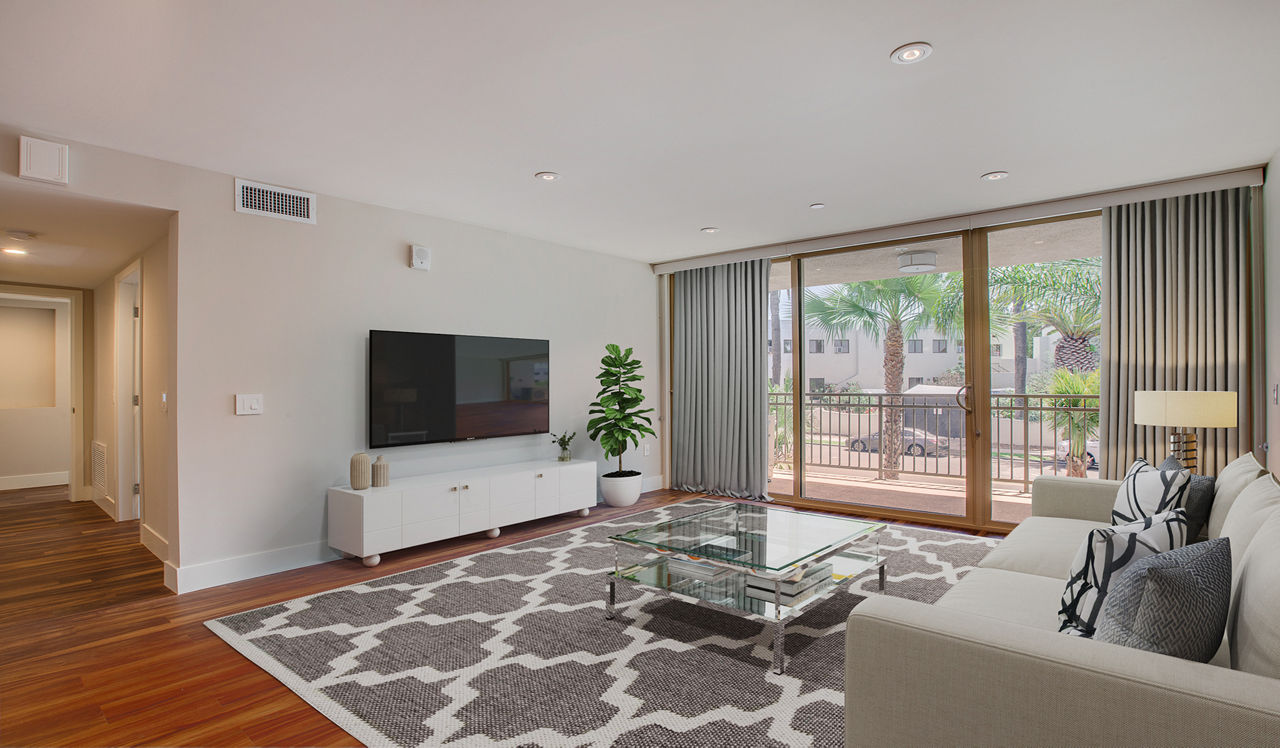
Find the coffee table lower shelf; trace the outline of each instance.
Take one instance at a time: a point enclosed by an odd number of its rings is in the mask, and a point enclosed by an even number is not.
[[[619,581],[627,582],[675,599],[768,623],[773,627],[772,670],[780,674],[785,670],[785,622],[811,604],[827,597],[840,587],[841,583],[872,569],[877,569],[879,590],[885,589],[885,558],[878,553],[849,550],[829,557],[821,564],[812,566],[800,581],[788,582],[780,575],[775,577],[718,566],[708,566],[689,575],[688,561],[661,555],[607,573],[606,619],[616,619],[616,586]]]

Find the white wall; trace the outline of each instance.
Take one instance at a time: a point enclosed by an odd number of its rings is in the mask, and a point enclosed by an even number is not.
[[[68,301],[25,299],[0,296],[0,307],[28,310],[47,310],[53,312],[53,341],[26,341],[41,346],[41,351],[15,350],[9,346],[23,342],[16,337],[6,335],[1,356],[53,355],[53,366],[46,373],[52,380],[54,402],[33,407],[0,408],[0,490],[62,484],[70,481],[72,424],[71,407],[72,364],[70,351],[71,331],[71,309]],[[51,342],[52,351],[42,350]]]
[[[169,408],[162,421],[176,435],[176,470],[167,475],[179,500],[168,505],[169,583],[183,591],[333,558],[325,540],[325,488],[345,482],[349,456],[365,447],[366,351],[368,329],[445,332],[549,339],[551,343],[551,428],[579,431],[575,454],[604,462],[598,447],[585,441],[586,409],[595,392],[595,373],[606,342],[632,346],[646,365],[645,391],[656,403],[659,381],[657,281],[647,265],[463,224],[321,196],[315,226],[233,212],[233,177],[74,143],[72,192],[179,211],[170,233],[177,246],[168,256],[175,324],[168,333],[177,353],[170,357]],[[394,475],[553,456],[557,451],[547,435],[385,450]],[[0,180],[16,181],[16,129],[0,127]],[[626,464],[650,475],[647,488],[661,485],[659,448],[648,456],[628,454]],[[263,416],[233,416],[233,394],[264,393]],[[430,273],[407,268],[409,243],[430,245],[435,253]]]
[[[1266,319],[1263,337],[1266,347],[1266,411],[1269,466],[1272,470],[1280,469],[1280,435],[1280,405],[1276,404],[1274,388],[1280,383],[1280,343],[1273,338],[1280,333],[1280,152],[1268,164],[1266,171],[1267,182],[1263,189],[1263,233],[1265,288],[1264,298]]]

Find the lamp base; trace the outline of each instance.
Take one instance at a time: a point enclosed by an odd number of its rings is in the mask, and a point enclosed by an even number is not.
[[[1175,426],[1168,435],[1170,453],[1180,461],[1185,468],[1195,472],[1197,468],[1197,451],[1196,436],[1194,431]]]

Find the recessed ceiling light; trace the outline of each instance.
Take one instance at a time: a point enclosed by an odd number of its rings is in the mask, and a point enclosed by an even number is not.
[[[824,203],[817,202],[819,203],[814,203],[809,206],[810,208],[815,210],[822,209],[826,207]]]
[[[897,64],[911,64],[919,62],[928,57],[932,51],[931,45],[925,42],[913,42],[901,46],[894,50],[891,55],[891,60]]]
[[[558,173],[549,171],[535,172],[535,178],[547,181],[553,181],[561,177]]]
[[[4,248],[3,251],[4,253],[14,255],[25,255],[28,253],[27,250],[19,248],[14,248]]]
[[[1009,173],[1006,171],[992,171],[981,175],[980,179],[987,181],[995,181],[1002,180],[1008,177]]]
[[[704,227],[700,229],[701,232],[706,233],[715,233],[721,230],[717,227],[711,226],[707,226],[709,227]]]

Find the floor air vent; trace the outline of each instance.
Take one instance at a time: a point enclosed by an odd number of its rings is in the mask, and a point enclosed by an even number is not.
[[[235,179],[236,197],[236,211],[305,223],[315,224],[315,194],[239,179]]]

